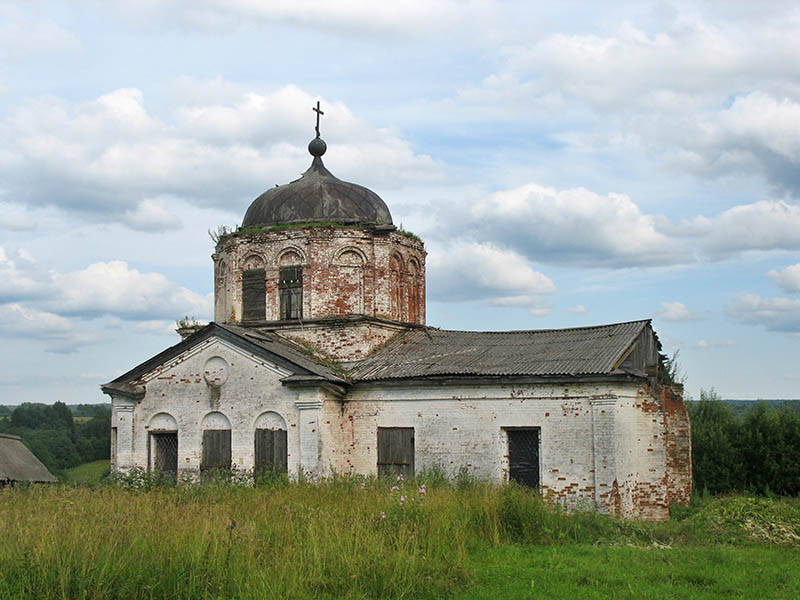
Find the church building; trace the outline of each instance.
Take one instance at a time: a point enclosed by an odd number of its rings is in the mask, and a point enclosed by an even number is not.
[[[297,181],[268,189],[251,204],[240,227],[219,237],[214,254],[215,320],[207,326],[182,333],[183,340],[101,387],[112,399],[112,470],[124,472],[137,467],[178,479],[195,479],[219,469],[324,477],[332,473],[413,476],[427,469],[442,469],[452,476],[462,470],[497,483],[515,480],[570,508],[586,507],[624,517],[667,519],[670,503],[688,501],[692,484],[690,426],[680,387],[661,383],[658,339],[649,320],[565,329],[494,332],[452,331],[426,326],[424,243],[395,226],[386,203],[371,190],[336,178],[322,163],[327,147],[318,134],[310,143],[311,166]]]

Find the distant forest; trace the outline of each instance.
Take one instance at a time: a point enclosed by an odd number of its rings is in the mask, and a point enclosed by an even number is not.
[[[50,405],[35,403],[25,403],[14,407],[0,406],[0,433],[8,433],[21,436],[23,442],[55,476],[62,477],[65,470],[84,463],[109,458],[110,452],[110,426],[111,404],[84,404],[69,406],[59,401]]]

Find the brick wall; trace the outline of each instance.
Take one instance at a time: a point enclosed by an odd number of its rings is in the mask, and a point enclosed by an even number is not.
[[[265,294],[267,299],[264,321],[275,321],[280,319],[278,279],[280,266],[303,266],[303,319],[359,314],[421,324],[425,323],[425,252],[423,243],[396,232],[381,233],[354,227],[307,227],[309,228],[233,235],[220,241],[213,256],[215,268],[215,321],[220,322],[240,322],[242,317],[242,274],[245,269],[264,268],[266,272]]]

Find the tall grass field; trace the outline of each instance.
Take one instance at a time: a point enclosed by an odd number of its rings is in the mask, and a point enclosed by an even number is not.
[[[413,481],[336,478],[316,483],[278,481],[254,487],[221,483],[192,486],[37,486],[0,489],[0,598],[124,599],[161,598],[493,598],[578,597],[661,598],[800,597],[800,501],[745,498],[699,499],[664,523],[627,521],[585,512],[567,514],[523,488],[473,482]]]

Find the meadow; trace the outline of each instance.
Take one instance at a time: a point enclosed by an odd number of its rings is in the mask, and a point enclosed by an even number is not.
[[[591,597],[646,598],[800,597],[800,500],[743,497],[696,497],[690,506],[676,508],[670,521],[662,523],[627,521],[587,512],[565,513],[517,485],[497,486],[467,479],[450,483],[433,476],[409,482],[356,478],[334,478],[313,484],[275,480],[253,487],[222,482],[193,486],[166,486],[144,478],[91,487],[67,485],[7,488],[0,491],[0,598],[479,598]]]

